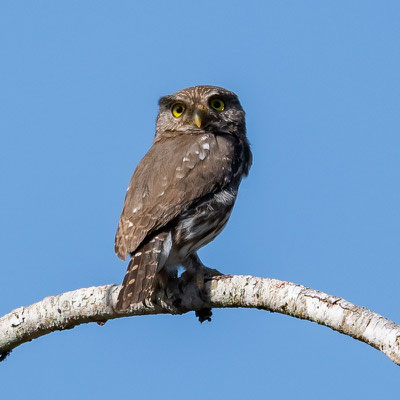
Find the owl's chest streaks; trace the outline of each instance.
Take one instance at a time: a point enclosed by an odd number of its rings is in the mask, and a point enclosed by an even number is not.
[[[224,228],[230,216],[234,203],[236,199],[237,191],[230,188],[228,188],[209,196],[180,215],[177,219],[172,230],[173,248],[173,252],[168,264],[178,264],[187,257],[186,256],[194,252],[214,239]]]

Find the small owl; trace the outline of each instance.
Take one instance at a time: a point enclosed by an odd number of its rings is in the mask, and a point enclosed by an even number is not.
[[[136,168],[129,184],[115,239],[115,253],[124,261],[129,254],[130,260],[118,299],[117,310],[128,310],[131,305],[145,300],[158,287],[166,289],[169,281],[177,276],[177,267],[184,266],[186,275],[202,288],[205,276],[220,274],[215,270],[209,269],[202,264],[197,254],[199,249],[214,239],[224,228],[229,218],[236,199],[239,185],[243,176],[247,176],[253,158],[246,135],[245,114],[236,94],[220,87],[208,86],[196,86],[162,97],[159,101],[159,112],[156,123],[156,132],[152,146]]]

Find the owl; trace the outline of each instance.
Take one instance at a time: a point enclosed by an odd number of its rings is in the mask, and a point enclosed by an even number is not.
[[[117,303],[117,311],[129,310],[132,305],[143,301],[159,288],[167,289],[170,281],[176,278],[178,266],[185,269],[185,279],[193,281],[202,290],[205,278],[220,273],[204,266],[197,255],[197,251],[216,237],[224,228],[231,214],[242,178],[248,174],[253,159],[246,135],[245,113],[236,94],[221,87],[209,86],[196,86],[162,97],[159,101],[159,111],[156,122],[156,131],[152,146],[134,171],[128,187],[115,239],[115,253],[124,261],[129,254],[130,260]]]

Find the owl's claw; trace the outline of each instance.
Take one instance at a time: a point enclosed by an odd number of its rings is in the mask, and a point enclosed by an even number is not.
[[[204,323],[202,322],[207,321],[211,322],[212,312],[211,308],[203,308],[195,312],[196,317],[198,317],[200,323]]]
[[[202,268],[203,270],[204,277],[204,281],[206,281],[213,280],[211,279],[215,276],[222,276],[223,274],[219,271],[216,269],[214,269],[203,266]]]
[[[175,309],[174,313],[184,313],[194,308],[197,309],[196,314],[200,322],[211,321],[212,312],[209,306],[209,294],[205,284],[215,276],[220,276],[223,274],[216,269],[206,267],[201,262],[197,254],[191,254],[185,261],[184,266],[186,270],[179,278],[175,275],[171,275],[162,270],[158,276],[159,285],[162,295],[161,301],[165,303],[168,309]]]

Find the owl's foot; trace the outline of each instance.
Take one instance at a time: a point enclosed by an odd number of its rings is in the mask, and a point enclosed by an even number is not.
[[[202,273],[193,275],[189,274],[183,276],[183,273],[181,277],[180,289],[185,299],[189,296],[192,304],[197,304],[198,309],[194,312],[200,323],[207,321],[211,322],[212,311],[209,305],[209,295],[205,287],[206,275]]]
[[[213,276],[223,275],[218,270],[206,267],[201,262],[196,254],[189,256],[185,265],[186,270],[181,277],[181,287],[183,291],[190,286],[198,301],[199,307],[196,313],[196,315],[201,323],[205,321],[211,321],[212,312],[211,312],[208,289],[205,284],[207,281],[211,280]]]
[[[169,303],[171,304],[178,310],[182,313],[186,312],[187,311],[182,308],[182,291],[180,285],[180,279],[177,278],[169,280],[168,285],[164,290],[165,297],[167,298]]]
[[[200,323],[204,323],[202,322],[207,321],[211,322],[212,312],[211,308],[203,308],[195,312],[196,317],[198,317]]]
[[[212,313],[210,308],[209,293],[205,283],[214,277],[222,275],[218,270],[206,267],[202,263],[196,254],[191,254],[185,261],[184,266],[186,270],[179,279],[176,274],[168,274],[167,271],[161,270],[157,275],[158,279],[157,302],[164,308],[175,314],[181,314],[193,309],[197,310],[196,314],[200,322],[211,321],[211,317]]]
[[[201,293],[205,291],[205,283],[210,280],[215,276],[222,276],[223,274],[218,270],[206,267],[203,265],[199,265],[195,268],[187,269],[181,276],[180,280],[182,281],[181,286],[184,287],[191,283],[194,283]]]
[[[179,285],[179,280],[176,274],[171,274],[164,270],[162,270],[157,273],[157,280],[154,289],[152,298],[152,302],[167,310],[173,314],[182,314],[188,311],[181,307],[182,300],[181,299],[181,291]]]
[[[209,268],[205,266],[204,266],[199,267],[203,270],[204,277],[204,281],[208,281],[212,279],[215,276],[222,276],[223,274],[219,271],[216,269]]]

